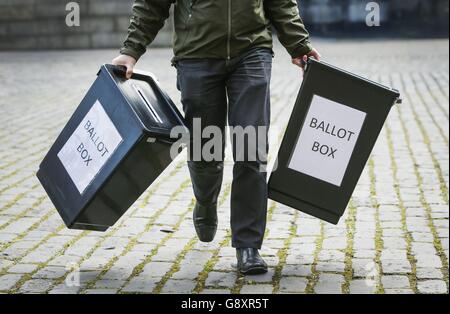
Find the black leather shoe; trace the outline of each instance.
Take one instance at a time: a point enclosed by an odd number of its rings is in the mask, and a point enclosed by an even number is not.
[[[215,205],[208,207],[203,206],[197,203],[194,208],[193,215],[194,226],[199,239],[202,242],[212,242],[216,234],[218,222],[217,215],[217,205]]]
[[[250,275],[263,274],[268,271],[268,267],[266,263],[263,259],[259,254],[258,249],[250,248],[236,248],[237,264],[237,268],[239,272],[245,275]]]

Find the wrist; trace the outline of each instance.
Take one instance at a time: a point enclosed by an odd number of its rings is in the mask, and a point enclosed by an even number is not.
[[[308,42],[301,43],[303,44],[301,45],[295,49],[291,53],[292,59],[301,58],[306,55],[307,55],[313,51],[313,48],[310,42],[306,41]]]
[[[124,47],[120,49],[120,54],[123,55],[128,56],[134,59],[134,63],[137,63],[142,54],[134,49],[126,47]]]

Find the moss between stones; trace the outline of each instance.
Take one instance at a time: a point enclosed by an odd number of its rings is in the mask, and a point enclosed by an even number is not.
[[[320,234],[317,239],[316,242],[316,248],[313,255],[314,256],[313,263],[311,267],[311,274],[308,278],[308,282],[306,287],[305,292],[310,294],[315,293],[314,289],[318,281],[320,274],[320,273],[317,269],[318,260],[318,256],[321,250],[322,250],[323,244],[325,238],[324,233],[324,224],[321,220],[320,225]]]
[[[391,162],[391,168],[393,173],[394,183],[394,189],[397,196],[398,202],[398,206],[400,209],[401,215],[402,229],[407,246],[407,257],[409,262],[411,266],[412,272],[408,274],[411,289],[416,293],[418,293],[417,287],[417,283],[416,270],[417,270],[416,261],[412,253],[412,238],[411,234],[408,229],[406,219],[406,208],[401,194],[400,187],[400,183],[398,177],[398,172],[397,163],[395,159],[394,152],[394,147],[392,139],[392,132],[389,126],[387,124],[386,128],[386,132],[387,140]]]
[[[431,208],[425,197],[425,193],[423,189],[423,179],[418,168],[418,164],[413,151],[408,130],[402,117],[402,110],[400,106],[397,106],[397,109],[402,129],[409,154],[414,165],[414,173],[417,179],[419,187],[420,199],[421,203],[427,214],[428,225],[434,238],[434,246],[441,260],[442,266],[441,270],[447,287],[447,294],[449,291],[449,274],[448,269],[449,265],[436,229],[433,223],[432,212]],[[428,148],[430,155],[432,155],[434,166],[440,180],[441,180],[442,174],[439,167],[436,168],[436,164],[434,155],[431,149],[427,134],[413,106],[412,110],[416,123],[417,123]],[[441,182],[441,191],[444,201],[448,206],[448,192],[446,187],[444,188]],[[406,95],[408,102],[413,103],[412,97],[406,91]],[[406,87],[403,77],[401,78],[402,86]]]
[[[372,205],[375,209],[375,223],[376,227],[375,236],[375,258],[374,260],[377,273],[375,277],[376,285],[376,289],[375,293],[380,294],[385,293],[382,283],[381,278],[383,271],[381,261],[381,254],[384,247],[382,237],[383,235],[380,221],[379,212],[379,204],[377,200],[376,186],[375,165],[373,158],[370,158],[369,163],[370,189],[370,197]]]
[[[134,246],[138,243],[138,238],[143,234],[151,229],[155,223],[157,218],[169,207],[172,202],[176,199],[177,195],[189,186],[190,182],[189,180],[185,180],[180,186],[171,196],[167,204],[163,207],[154,213],[147,223],[143,230],[138,234],[132,237],[128,244],[125,247],[121,254],[114,257],[106,264],[104,269],[100,272],[96,278],[87,284],[85,288],[80,291],[83,292],[94,287],[96,282],[102,278],[112,267],[116,263],[119,258],[124,256],[131,251]],[[189,212],[193,206],[191,201],[191,204],[188,208],[186,212],[181,216],[178,223],[180,223],[184,218],[187,212]],[[170,233],[167,238],[172,235]],[[142,265],[138,265],[139,268]]]
[[[102,244],[105,241],[110,237],[114,235],[114,233],[118,231],[125,221],[125,218],[124,220],[112,228],[104,235],[101,238],[77,264],[79,266],[85,261],[89,259],[93,254]],[[160,182],[155,185],[149,190],[147,194],[144,198],[142,202],[130,215],[131,216],[140,208],[141,208],[147,204],[150,198],[162,184],[161,180]],[[69,275],[70,271],[69,270],[66,274],[55,280],[53,284],[47,291],[48,293],[51,289],[59,284],[63,283],[68,275]],[[184,162],[180,162],[177,166],[169,175],[170,176],[174,175],[179,171],[180,167],[179,166]],[[157,215],[161,212],[157,211],[154,215]],[[153,216],[149,219],[151,219],[155,216]]]
[[[273,283],[273,293],[279,292],[280,288],[280,283],[282,276],[282,271],[286,263],[287,258],[288,254],[288,250],[291,244],[293,239],[296,235],[297,231],[297,226],[296,222],[298,217],[298,211],[295,211],[289,229],[289,236],[285,239],[283,248],[280,249],[277,253],[278,258],[279,262],[275,269],[272,281]]]
[[[354,205],[352,199],[349,204],[348,211],[348,216],[346,220],[347,238],[347,246],[344,252],[345,256],[344,264],[345,262],[344,278],[344,282],[342,286],[342,293],[346,294],[350,293],[350,283],[353,278],[353,272],[352,261],[354,254],[353,248],[354,244],[354,238],[356,222],[356,215],[357,209]]]

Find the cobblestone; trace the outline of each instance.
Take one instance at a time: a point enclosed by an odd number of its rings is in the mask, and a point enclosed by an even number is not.
[[[205,285],[208,287],[223,287],[232,288],[236,282],[237,276],[235,273],[227,272],[215,272],[213,271],[208,274],[208,278],[206,280]]]
[[[418,283],[418,288],[419,292],[424,293],[430,294],[431,293],[446,293],[447,291],[447,287],[443,281],[441,280],[428,280],[426,281],[422,281]]]
[[[230,248],[229,205],[232,160],[228,151],[225,180],[219,208],[219,229],[215,241],[209,244],[199,243],[192,225],[192,192],[184,156],[180,156],[144,194],[117,224],[104,233],[67,230],[35,177],[38,164],[91,84],[100,64],[110,61],[117,52],[113,50],[0,53],[0,126],[0,276],[0,293],[82,293],[89,294],[132,293],[322,293],[448,293],[449,217],[448,191],[449,179],[449,112],[449,55],[448,40],[383,41],[384,50],[379,49],[380,42],[318,41],[317,45],[327,61],[382,83],[395,87],[401,91],[404,103],[393,108],[340,225],[332,226],[271,201],[266,237],[262,252],[270,267],[268,275],[244,277],[235,272],[235,250]],[[300,83],[298,70],[291,65],[287,54],[277,44],[272,86],[272,124],[281,135],[288,121]],[[141,59],[137,67],[154,72],[176,103],[180,105],[180,96],[174,84],[176,73],[169,63],[171,52],[167,49],[155,49]],[[278,147],[272,145],[271,158],[275,156]]]
[[[308,282],[306,278],[294,277],[285,277],[281,279],[280,284],[280,291],[283,292],[295,293],[296,292],[304,292],[306,291],[307,283]]]
[[[370,284],[368,284],[367,280],[363,280],[359,279],[358,280],[354,280],[350,283],[349,292],[349,293],[354,294],[372,294],[376,292],[376,290],[374,286]]]

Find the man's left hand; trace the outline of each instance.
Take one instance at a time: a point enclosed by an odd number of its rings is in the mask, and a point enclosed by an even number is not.
[[[298,66],[304,70],[305,65],[308,59],[309,58],[311,57],[318,61],[320,61],[321,57],[320,53],[314,48],[313,49],[310,53],[301,57],[291,59],[293,64]]]

